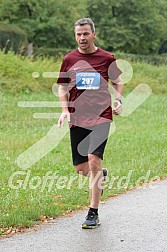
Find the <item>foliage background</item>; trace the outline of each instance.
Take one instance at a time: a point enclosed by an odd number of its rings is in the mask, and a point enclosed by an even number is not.
[[[32,42],[37,49],[42,48],[46,49],[51,48],[55,51],[63,48],[72,49],[75,47],[75,41],[73,35],[73,27],[76,20],[84,16],[92,18],[95,23],[98,37],[96,44],[107,50],[112,51],[112,50],[145,55],[148,54],[167,53],[167,0],[159,0],[104,0],[100,1],[96,0],[85,0],[81,1],[77,0],[60,0],[52,0],[48,1],[44,0],[0,0],[0,23],[15,25],[27,33],[29,42]]]

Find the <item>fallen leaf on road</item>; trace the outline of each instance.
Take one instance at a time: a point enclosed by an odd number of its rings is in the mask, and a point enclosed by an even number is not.
[[[47,221],[47,217],[45,215],[41,215],[40,218],[40,219],[42,222]]]
[[[11,233],[12,231],[12,227],[9,227],[9,228],[6,232],[7,235]]]

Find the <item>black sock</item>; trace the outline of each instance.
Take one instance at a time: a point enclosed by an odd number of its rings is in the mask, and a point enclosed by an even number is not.
[[[94,212],[97,216],[98,214],[98,209],[92,208],[90,206],[89,213],[90,213]]]

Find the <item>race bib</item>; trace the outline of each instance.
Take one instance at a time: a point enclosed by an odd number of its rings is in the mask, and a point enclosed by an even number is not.
[[[96,72],[80,72],[76,73],[76,85],[77,89],[82,90],[88,89],[91,90],[95,90],[99,89],[100,85],[100,74]]]

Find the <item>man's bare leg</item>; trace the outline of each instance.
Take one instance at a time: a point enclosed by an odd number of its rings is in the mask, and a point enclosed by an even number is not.
[[[88,166],[90,170],[90,207],[87,215],[85,220],[82,225],[82,228],[87,229],[99,227],[100,223],[98,216],[98,209],[100,201],[100,198],[104,182],[104,177],[102,167],[102,160],[96,155],[92,154],[88,154]]]
[[[94,208],[98,208],[99,203],[102,190],[102,189],[104,185],[104,180],[102,179],[103,175],[102,169],[101,167],[102,163],[100,158],[98,156],[91,154],[89,154],[89,161],[87,162],[82,163],[76,166],[75,167],[77,173],[81,175],[90,177],[90,207]],[[98,165],[98,167],[96,169],[95,164],[96,162]],[[94,197],[92,197],[92,192],[94,193]],[[101,179],[100,183],[99,184],[99,179]],[[91,168],[90,170],[89,164],[90,164]],[[97,179],[96,183],[95,180],[95,179]],[[100,192],[100,197],[99,194],[99,190]],[[100,189],[99,187],[100,184]],[[92,171],[93,169],[93,173]],[[93,207],[94,206],[96,207]]]
[[[75,166],[75,169],[77,173],[82,175],[85,176],[89,176],[90,175],[90,171],[88,162],[85,162],[80,164]]]
[[[76,166],[75,165],[76,172],[81,175],[90,177],[90,171],[88,162],[85,162],[80,164]],[[91,203],[92,194],[92,190],[90,190],[90,201]]]
[[[102,183],[103,177],[102,164],[102,160],[98,156],[93,154],[89,154],[88,156],[88,160],[89,166],[91,173],[91,181],[90,186],[91,194],[90,203],[90,207],[93,208],[98,209],[99,204],[100,200],[100,198],[102,190],[103,182]]]

